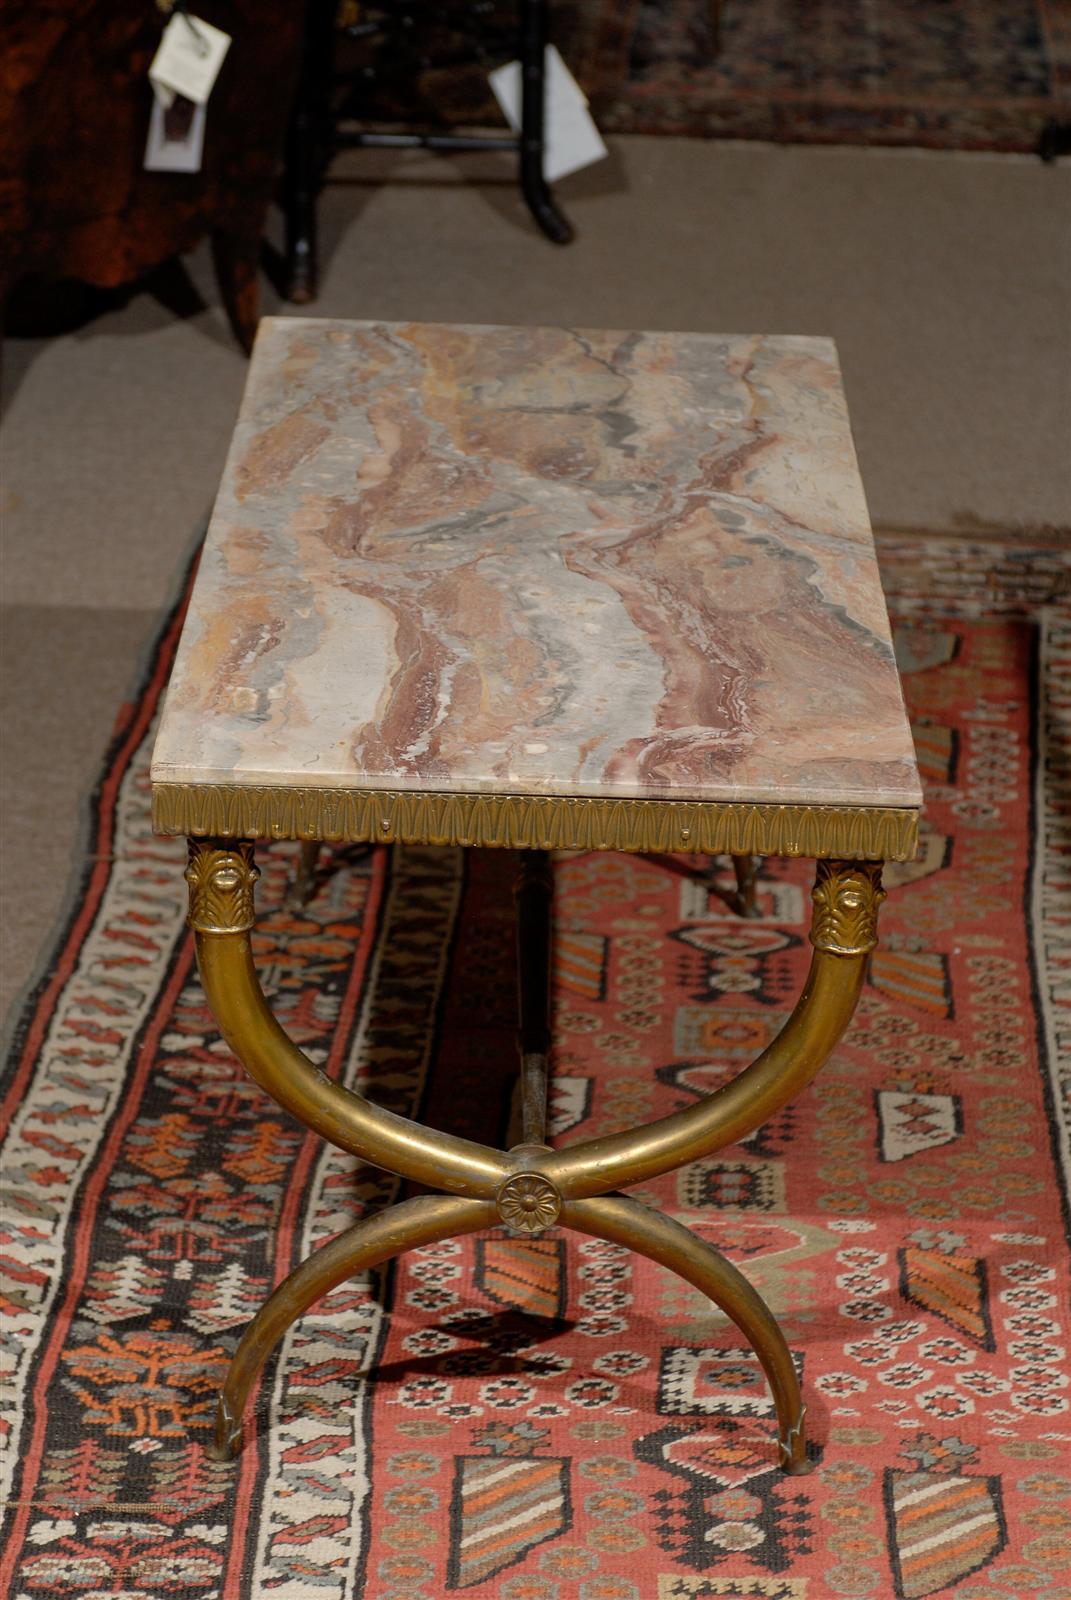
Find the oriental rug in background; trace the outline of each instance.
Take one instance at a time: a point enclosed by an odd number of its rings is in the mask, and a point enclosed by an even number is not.
[[[792,142],[904,145],[947,149],[1035,151],[1047,125],[1071,125],[1071,6],[1067,0],[938,0],[873,0],[864,6],[841,0],[801,5],[784,0],[554,0],[552,32],[604,132],[726,137]],[[343,1],[342,16],[354,16],[362,39],[343,48],[354,55],[353,113],[359,117],[459,123],[501,120],[487,88],[486,71],[515,54],[516,8],[509,0],[479,7],[453,0],[416,13],[417,26],[390,4]]]

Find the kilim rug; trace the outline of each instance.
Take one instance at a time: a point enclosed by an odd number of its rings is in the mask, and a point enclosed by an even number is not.
[[[183,923],[182,844],[151,836],[146,759],[178,622],[166,625],[142,697],[123,711],[97,792],[80,900],[19,1023],[7,1085],[2,1252],[6,1281],[5,1515],[0,1594],[22,1597],[338,1600],[715,1600],[831,1600],[844,1596],[1067,1600],[1071,1593],[1071,1393],[1068,1345],[1068,1139],[1059,1074],[1068,1072],[1071,748],[1071,573],[1058,552],[903,539],[884,543],[884,567],[929,801],[920,860],[892,871],[881,944],[852,1030],[813,1087],[740,1146],[652,1184],[646,1195],[739,1261],[777,1310],[799,1364],[810,1409],[814,1473],[789,1480],[776,1471],[771,1407],[755,1361],[729,1323],[671,1274],[614,1246],[562,1234],[517,1241],[501,1232],[424,1249],[333,1292],[291,1332],[258,1388],[255,1434],[236,1467],[213,1465],[203,1453],[216,1388],[239,1331],[269,1290],[313,1246],[399,1193],[399,1184],[306,1136],[245,1079],[212,1027]],[[256,953],[279,1017],[323,1069],[393,1108],[490,1141],[508,1137],[514,1021],[510,855],[425,849],[325,855],[318,893],[300,914],[283,905],[293,846],[264,848]],[[761,921],[742,922],[680,863],[590,853],[558,860],[556,1136],[581,1138],[668,1113],[721,1083],[765,1045],[794,997],[807,961],[807,866],[775,861],[761,880]]]
[[[599,124],[607,132],[733,137],[779,141],[907,145],[965,149],[1034,150],[1047,123],[1071,124],[1071,2],[1065,0],[868,0],[815,0],[804,6],[795,0],[552,0],[553,35],[589,98]],[[417,12],[418,27],[400,25],[401,11],[383,0],[343,0],[343,13],[370,30],[354,50],[359,115],[438,121],[500,120],[487,89],[486,70],[515,54],[516,0],[473,6],[465,0],[445,0]]]

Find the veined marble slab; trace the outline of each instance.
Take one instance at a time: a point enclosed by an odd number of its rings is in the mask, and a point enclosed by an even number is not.
[[[922,800],[834,345],[825,338],[693,335],[267,319],[263,323],[166,701],[151,774],[157,783],[268,785],[917,808]]]

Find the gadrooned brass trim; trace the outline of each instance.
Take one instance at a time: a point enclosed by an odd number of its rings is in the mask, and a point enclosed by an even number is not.
[[[157,833],[230,839],[321,839],[328,842],[390,842],[535,849],[607,849],[634,852],[726,854],[897,861],[914,860],[918,841],[918,811],[892,807],[846,807],[389,791],[271,786],[158,783],[153,784],[153,827]]]

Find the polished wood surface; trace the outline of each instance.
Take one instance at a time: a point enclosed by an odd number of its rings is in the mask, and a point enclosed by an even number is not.
[[[243,343],[251,344],[257,321],[257,274],[264,222],[277,176],[298,66],[305,4],[263,6],[250,0],[198,0],[197,14],[234,37],[208,105],[202,172],[195,174],[147,172],[142,168],[152,96],[147,73],[165,22],[150,0],[58,0],[44,6],[25,0],[9,0],[0,19],[0,234],[5,242],[0,267],[0,296],[27,279],[73,279],[108,288],[130,283],[211,235],[225,307]]]

